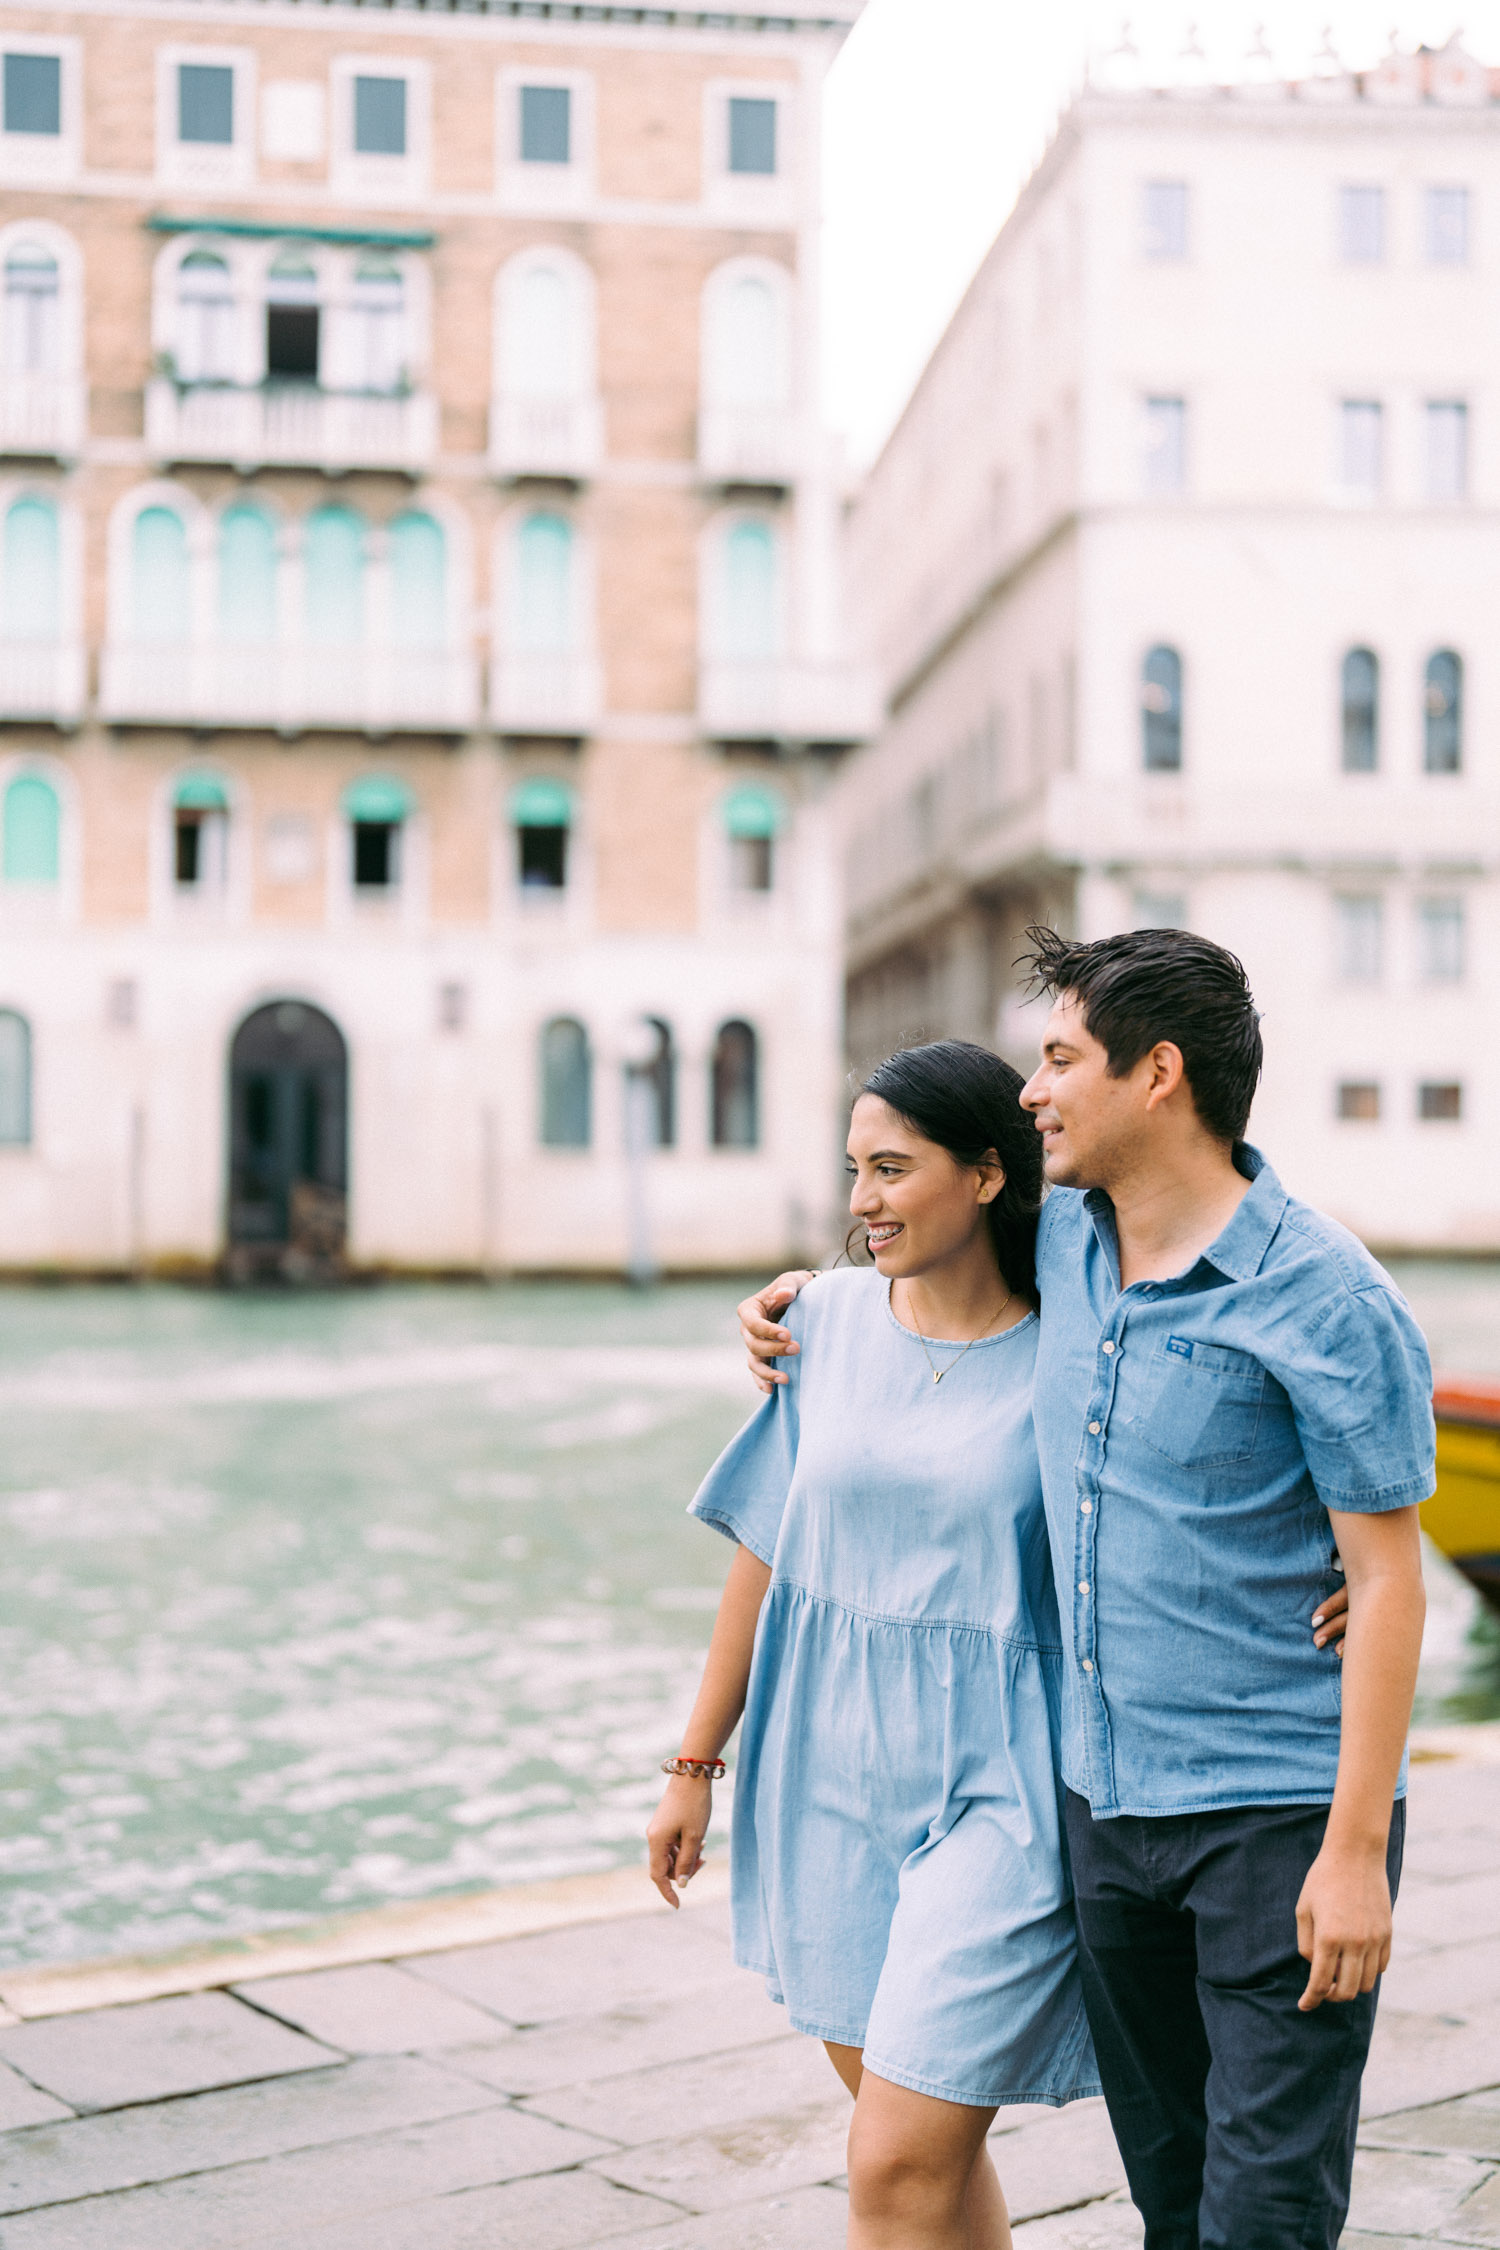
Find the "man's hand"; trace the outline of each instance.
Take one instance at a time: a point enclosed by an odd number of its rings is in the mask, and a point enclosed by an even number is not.
[[[772,1364],[777,1357],[796,1355],[801,1350],[786,1330],[776,1325],[772,1315],[784,1310],[809,1280],[815,1277],[813,1271],[803,1270],[783,1274],[765,1289],[741,1302],[737,1308],[742,1338],[746,1346],[752,1378],[763,1393],[769,1395],[777,1385],[789,1382],[788,1374]]]
[[[1342,1658],[1344,1651],[1344,1628],[1349,1602],[1346,1582],[1341,1578],[1337,1586],[1320,1604],[1312,1619],[1315,1646],[1320,1648],[1333,1641],[1335,1655]]]
[[[1310,1964],[1309,1981],[1297,2005],[1302,2012],[1312,2012],[1326,2000],[1347,2001],[1374,1988],[1377,1977],[1386,1969],[1391,1955],[1392,1911],[1384,1848],[1340,1851],[1325,1844],[1306,1877],[1296,1910],[1299,1952]]]

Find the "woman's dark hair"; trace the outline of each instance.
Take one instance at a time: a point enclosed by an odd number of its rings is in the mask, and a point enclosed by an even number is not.
[[[965,1041],[943,1040],[898,1051],[874,1070],[859,1090],[880,1099],[927,1139],[945,1148],[961,1166],[978,1165],[993,1149],[1005,1174],[1003,1188],[984,1210],[1004,1282],[1018,1295],[1036,1301],[1035,1240],[1043,1189],[1041,1140],[1030,1117],[1018,1104],[1024,1082],[1018,1072],[988,1049]]]

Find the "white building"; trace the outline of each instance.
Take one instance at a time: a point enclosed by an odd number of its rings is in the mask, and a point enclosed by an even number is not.
[[[846,777],[851,1046],[861,1062],[919,1033],[994,1039],[1020,1063],[1036,1052],[1011,971],[1025,922],[1046,916],[1089,937],[1132,925],[1181,921],[1242,955],[1264,1013],[1269,1065],[1251,1130],[1295,1188],[1382,1245],[1500,1248],[1500,1055],[1485,1031],[1500,1015],[1500,106],[1492,76],[1455,43],[1354,76],[1333,62],[1295,86],[1260,71],[1235,88],[1093,85],[1072,104],[929,364],[861,499],[852,531],[853,613],[869,622],[890,713],[879,742]]]

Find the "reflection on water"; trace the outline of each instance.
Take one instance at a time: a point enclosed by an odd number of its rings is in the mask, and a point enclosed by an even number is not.
[[[728,1550],[682,1511],[703,1470],[751,1404],[733,1339],[732,1286],[676,1286],[644,1299],[607,1286],[410,1289],[304,1298],[133,1291],[0,1292],[0,1803],[0,1961],[16,1963],[171,1944],[380,1902],[632,1860],[695,1677]],[[1496,1635],[1476,1643],[1473,1597],[1445,1579],[1437,1591],[1424,1717],[1500,1713]],[[1500,1365],[1500,1279],[1427,1267],[1400,1274],[1448,1365]]]

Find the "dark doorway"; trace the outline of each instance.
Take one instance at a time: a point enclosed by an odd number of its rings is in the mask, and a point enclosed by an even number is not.
[[[232,1279],[333,1280],[342,1269],[346,1229],[347,1147],[347,1050],[342,1034],[326,1014],[301,1000],[281,1000],[254,1011],[239,1028],[232,1043],[230,1073],[229,1263]]]
[[[273,381],[317,383],[319,372],[320,308],[315,305],[273,303],[266,307],[266,362],[268,378]]]

